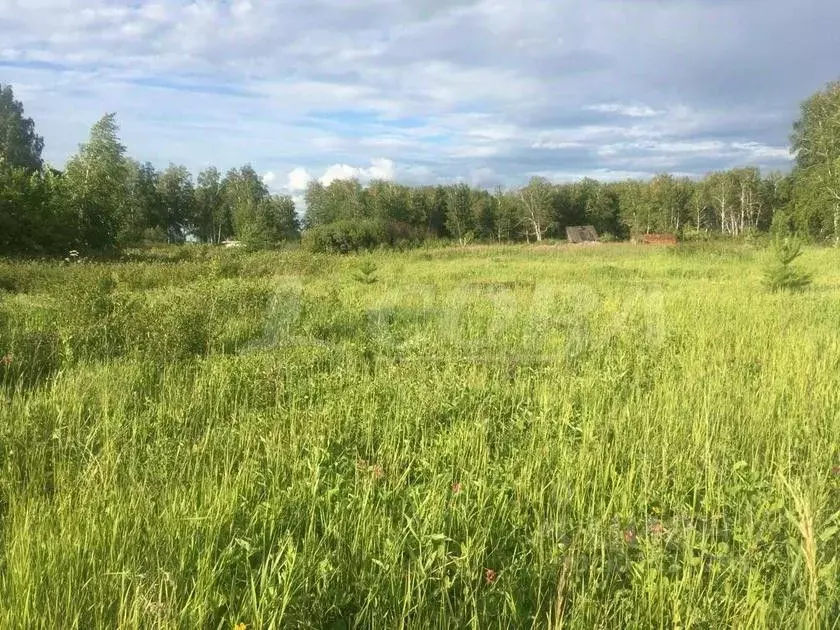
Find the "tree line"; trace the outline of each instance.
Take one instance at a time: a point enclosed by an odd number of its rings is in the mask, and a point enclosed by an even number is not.
[[[374,181],[365,188],[355,181],[334,181],[327,187],[318,182],[311,182],[306,192],[307,213],[304,221],[310,237],[328,235],[334,239],[352,241],[352,237],[377,231],[415,240],[431,235],[453,239],[463,244],[473,240],[505,242],[521,241],[538,242],[551,237],[563,237],[567,226],[592,225],[606,238],[622,239],[638,233],[663,232],[682,233],[694,231],[733,236],[770,229],[774,216],[789,207],[791,200],[791,178],[776,172],[763,177],[758,168],[742,168],[712,173],[699,181],[662,173],[647,181],[635,180],[605,183],[589,178],[566,184],[553,184],[544,178],[534,177],[523,187],[512,190],[497,188],[493,191],[473,189],[463,183],[441,186],[409,187],[386,181]]]
[[[60,171],[44,165],[41,158],[43,140],[35,134],[32,120],[24,117],[22,105],[15,100],[10,87],[0,87],[0,255],[45,255],[64,254],[73,249],[93,253],[109,253],[124,247],[148,242],[183,243],[189,238],[202,242],[219,244],[227,239],[236,238],[258,247],[269,247],[300,237],[300,224],[293,200],[289,196],[272,194],[251,165],[229,170],[224,176],[214,166],[203,170],[194,181],[187,167],[171,164],[161,172],[149,163],[140,163],[128,157],[119,139],[115,114],[107,114],[94,124],[88,140]]]
[[[699,233],[734,237],[775,229],[793,231],[813,240],[840,242],[840,82],[833,82],[804,102],[790,140],[796,163],[790,173],[763,173],[755,166],[710,173],[698,180],[661,173],[646,181],[601,182],[590,178],[558,185],[537,176],[520,188],[485,190],[458,183],[434,186],[407,186],[377,179],[364,186],[357,180],[336,180],[327,185],[312,180],[305,191],[306,209],[300,218],[290,195],[272,194],[250,164],[222,173],[212,166],[194,178],[187,168],[172,164],[163,171],[129,158],[119,139],[115,114],[104,115],[91,129],[90,137],[60,171],[42,164],[43,142],[9,86],[0,86],[0,254],[60,254],[74,248],[101,253],[146,242],[182,243],[187,239],[216,244],[234,238],[255,247],[270,247],[300,238],[315,251],[347,251],[384,245],[409,246],[430,238],[451,239],[463,244],[473,241],[534,242],[564,236],[567,225],[592,225],[606,238],[624,239],[635,234],[652,232]]]

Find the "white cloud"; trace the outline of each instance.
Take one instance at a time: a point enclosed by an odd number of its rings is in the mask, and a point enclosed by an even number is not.
[[[533,172],[529,175],[544,177],[555,183],[565,183],[577,181],[586,177],[591,177],[605,182],[616,181],[620,181],[630,179],[644,179],[652,177],[656,174],[656,171],[648,170],[621,170],[602,168],[587,170],[549,170]]]
[[[560,150],[569,149],[575,149],[587,146],[581,142],[567,141],[554,141],[543,139],[535,141],[531,144],[531,148],[540,149]]]
[[[789,149],[769,146],[758,143],[725,142],[716,140],[696,141],[670,141],[644,140],[640,141],[609,144],[597,147],[597,153],[600,157],[614,159],[614,163],[629,164],[634,163],[650,167],[669,168],[687,156],[704,157],[710,160],[737,160],[744,164],[751,164],[758,160],[767,160],[774,161],[790,159]]]
[[[656,116],[663,113],[645,105],[626,105],[618,103],[607,103],[594,105],[587,107],[588,110],[603,113],[613,113],[633,118],[644,118]]]
[[[253,9],[252,3],[248,0],[233,0],[230,10],[232,15],[237,18],[244,19]]]
[[[371,167],[367,169],[366,176],[371,179],[394,180],[396,171],[394,161],[384,158],[373,158]]]
[[[262,180],[265,185],[270,187],[276,180],[276,176],[274,172],[268,171],[262,176]]]
[[[478,146],[459,146],[450,151],[449,155],[454,158],[486,158],[500,154],[501,148],[493,145],[480,145]]]
[[[307,186],[312,179],[312,178],[305,168],[297,167],[288,174],[287,181],[287,189],[294,192],[298,192],[306,190]]]
[[[344,164],[336,164],[327,168],[324,174],[320,177],[318,181],[327,186],[334,181],[339,180],[343,180],[359,178],[361,173],[361,169]]]
[[[335,164],[327,168],[325,172],[319,179],[322,184],[327,185],[336,180],[357,179],[364,183],[375,179],[394,180],[396,170],[394,162],[388,159],[382,158],[374,158],[370,167],[355,167],[344,164]]]
[[[491,186],[500,182],[502,180],[495,171],[490,168],[485,167],[481,168],[475,169],[470,172],[469,182],[472,187],[484,187]]]
[[[164,166],[171,159],[196,170],[211,162],[224,170],[250,161],[278,187],[301,192],[309,180],[350,177],[432,182],[459,176],[472,180],[487,169],[510,184],[522,182],[534,171],[573,173],[646,172],[655,159],[676,169],[703,171],[741,161],[773,166],[785,165],[787,136],[799,101],[837,73],[832,64],[840,49],[833,26],[840,18],[840,4],[817,0],[766,0],[757,15],[752,3],[739,1],[651,3],[645,0],[576,2],[569,0],[369,0],[313,0],[305,5],[244,0],[158,0],[115,3],[111,0],[0,0],[3,81],[13,84],[46,140],[46,158],[59,166],[85,138],[91,124],[105,111],[116,111],[129,152]],[[795,41],[797,47],[778,46],[779,41]],[[736,28],[748,18],[750,30]]]
[[[755,159],[788,160],[792,158],[792,154],[789,148],[783,147],[776,147],[768,146],[755,142],[746,142],[744,143],[733,143],[732,147],[740,151],[744,151],[750,154]]]

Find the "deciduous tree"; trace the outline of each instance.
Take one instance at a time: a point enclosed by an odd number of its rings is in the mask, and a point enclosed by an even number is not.
[[[533,177],[526,186],[519,191],[523,220],[538,243],[546,236],[551,223],[552,213],[552,187],[549,181],[541,177]]]
[[[806,100],[801,107],[801,117],[795,122],[791,139],[796,158],[796,169],[795,176],[797,193],[811,207],[808,216],[819,216],[818,224],[829,225],[835,245],[840,245],[840,81],[834,81]]]
[[[70,200],[78,216],[82,245],[93,250],[105,250],[116,246],[120,218],[127,200],[127,185],[128,167],[125,157],[125,148],[119,140],[115,113],[105,114],[92,128],[88,142],[81,145],[79,153],[69,160],[66,171]]]
[[[32,171],[41,169],[42,165],[41,155],[44,144],[43,138],[36,134],[34,122],[31,118],[25,116],[22,103],[16,100],[11,86],[0,84],[0,158],[4,160],[8,166],[19,167]]]

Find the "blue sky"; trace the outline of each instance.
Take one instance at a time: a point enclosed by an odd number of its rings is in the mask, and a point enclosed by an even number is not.
[[[411,183],[438,183],[459,179],[482,186],[522,184],[535,174],[562,182],[586,176],[613,179],[666,172],[699,175],[709,170],[749,164],[772,170],[789,168],[788,137],[801,100],[838,75],[840,4],[829,0],[353,0],[272,1],[242,0],[163,0],[123,3],[112,0],[0,0],[0,83],[11,83],[46,141],[45,157],[56,166],[65,163],[102,113],[115,111],[131,156],[164,167],[171,161],[197,171],[212,164],[224,169],[250,162],[275,190],[299,194],[311,178],[380,177]]]

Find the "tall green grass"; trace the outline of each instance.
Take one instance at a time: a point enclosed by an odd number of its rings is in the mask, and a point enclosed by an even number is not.
[[[220,252],[136,254],[126,262],[107,264],[0,263],[0,394],[0,628],[264,628],[729,628],[840,628],[840,252],[808,249],[801,262],[815,273],[815,285],[801,294],[773,294],[762,289],[762,269],[769,253],[746,246],[703,245],[674,250],[616,245],[588,248],[474,247],[346,257]]]

